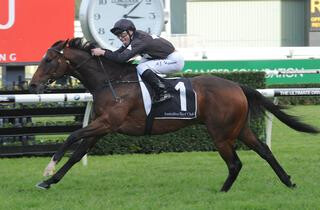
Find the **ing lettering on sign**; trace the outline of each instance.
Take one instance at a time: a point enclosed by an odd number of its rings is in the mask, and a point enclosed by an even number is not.
[[[8,4],[8,18],[7,23],[3,24],[0,23],[0,30],[5,30],[10,28],[14,25],[15,19],[15,0],[7,0],[9,1]]]
[[[16,53],[6,54],[4,54],[0,53],[0,62],[9,61],[15,61],[17,60],[17,56]]]

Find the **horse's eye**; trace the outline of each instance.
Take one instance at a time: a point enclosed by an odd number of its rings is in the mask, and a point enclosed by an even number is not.
[[[51,59],[47,57],[46,56],[45,61],[47,63],[49,63],[53,60]]]

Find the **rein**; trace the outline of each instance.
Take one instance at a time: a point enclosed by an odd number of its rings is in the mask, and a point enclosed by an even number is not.
[[[112,83],[119,84],[123,84],[136,83],[140,82],[139,80],[133,81],[118,81],[120,80],[112,81],[111,82],[110,77],[102,62],[100,57],[96,57],[98,58],[98,61],[102,69],[107,77],[106,82],[107,82],[107,86],[105,87],[110,87],[112,94],[116,102],[120,102],[120,97],[118,97]],[[70,61],[70,60],[65,57],[64,56],[63,52],[53,48],[49,48],[48,50],[51,50],[57,53],[58,53],[58,55],[63,57],[66,61],[68,65],[69,65],[75,70],[79,69],[79,68],[93,58],[93,56],[91,56],[86,59],[74,67],[72,65]],[[50,83],[49,80],[48,83]]]
[[[104,72],[107,77],[108,86],[110,87],[112,94],[116,102],[119,102],[120,100],[120,99],[117,95],[112,85],[109,75],[104,66],[102,62],[100,57],[98,57],[98,62],[99,60],[100,65]]]
[[[92,56],[90,56],[90,57],[86,59],[82,62],[73,68],[75,68],[75,70],[79,69],[82,65],[86,63],[91,59],[92,59]]]

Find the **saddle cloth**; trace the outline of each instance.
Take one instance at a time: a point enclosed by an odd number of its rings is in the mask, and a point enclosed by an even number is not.
[[[152,106],[151,97],[154,93],[150,86],[143,82],[139,74],[138,76],[143,98],[144,106],[146,114],[151,120],[156,119],[192,119],[196,118],[197,108],[197,98],[196,94],[192,88],[191,81],[187,78],[172,78],[164,79],[159,77],[166,85],[168,88],[168,90],[173,97],[172,99],[165,101],[161,103],[153,104]]]

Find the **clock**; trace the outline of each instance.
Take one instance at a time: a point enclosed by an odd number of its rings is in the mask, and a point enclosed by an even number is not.
[[[141,30],[151,34],[160,35],[164,25],[164,9],[162,0],[82,0],[79,13],[81,25],[85,38],[91,41],[95,41],[103,48],[115,50],[121,47],[122,43],[115,35],[110,32],[110,29],[113,28],[115,22],[121,19],[127,19],[132,21],[135,25],[137,30]]]

